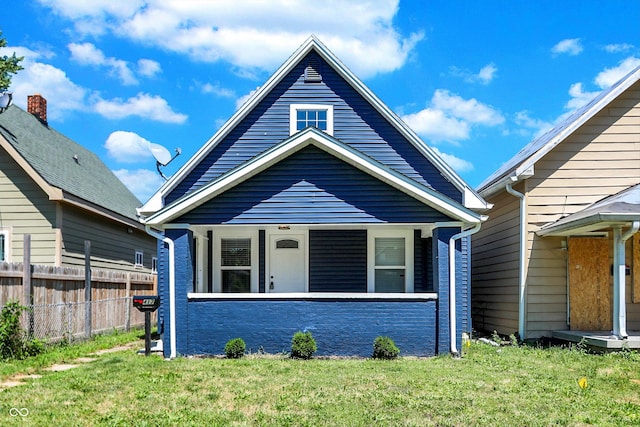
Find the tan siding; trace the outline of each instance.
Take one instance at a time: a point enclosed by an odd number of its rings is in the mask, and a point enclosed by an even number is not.
[[[113,222],[74,207],[65,206],[62,214],[63,222],[62,234],[63,256],[63,264],[78,265],[84,265],[84,243],[86,239],[91,242],[92,265],[99,268],[106,268],[132,270],[135,259],[136,250],[142,251],[144,255],[144,266],[147,271],[151,268],[151,259],[156,256],[156,240],[140,230],[134,229],[122,224]]]
[[[528,221],[532,232],[547,223],[576,212],[595,202],[640,182],[640,84],[636,83],[634,87],[599,113],[535,164],[535,176],[527,180]],[[566,329],[567,282],[566,269],[566,251],[562,251],[561,238],[539,238],[534,235],[529,240],[529,262],[527,286],[528,302],[527,337],[548,336],[552,330]],[[636,316],[637,306],[627,309]],[[546,313],[547,316],[532,316],[531,313]]]
[[[31,238],[31,262],[35,264],[53,264],[55,259],[55,232],[53,228],[55,221],[55,204],[49,200],[47,196],[4,150],[0,147],[0,228],[10,230],[11,244],[10,253],[12,262],[22,262],[24,254],[23,249],[24,234],[29,234]]]
[[[472,237],[472,303],[473,327],[478,330],[491,331],[496,331],[502,334],[512,334],[518,330],[518,227],[519,210],[518,199],[507,194],[501,194],[494,200],[489,201],[495,204],[495,208],[489,213],[489,218],[482,226],[481,230]]]

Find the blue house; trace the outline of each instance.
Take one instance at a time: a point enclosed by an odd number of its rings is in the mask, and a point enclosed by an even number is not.
[[[310,330],[316,339],[319,354],[370,356],[374,337],[388,334],[406,355],[457,354],[462,334],[471,330],[469,301],[470,235],[479,229],[487,203],[477,194],[315,37],[309,38],[235,114],[140,210],[148,232],[159,239],[159,286],[162,302],[160,317],[165,355],[220,354],[229,338],[242,337],[252,351],[288,352],[294,332]]]

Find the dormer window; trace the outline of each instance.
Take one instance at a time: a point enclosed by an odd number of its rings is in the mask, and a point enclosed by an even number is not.
[[[290,136],[310,126],[315,127],[333,136],[333,105],[307,104],[292,104],[290,108]]]

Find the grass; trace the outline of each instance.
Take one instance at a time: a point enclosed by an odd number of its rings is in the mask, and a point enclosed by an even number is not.
[[[389,361],[362,359],[328,359],[294,360],[281,356],[252,356],[233,360],[221,358],[178,358],[168,362],[157,356],[144,357],[129,351],[102,355],[98,360],[65,372],[41,372],[42,378],[28,380],[25,385],[0,391],[0,425],[113,426],[243,426],[248,425],[281,426],[370,426],[385,425],[424,426],[471,426],[504,425],[514,426],[585,425],[609,426],[640,425],[640,354],[628,352],[600,355],[558,348],[506,347],[497,348],[474,342],[461,360],[446,356],[426,359],[405,358]],[[27,417],[10,417],[10,407],[29,408]],[[580,388],[579,380],[586,377],[587,388]],[[38,370],[38,364],[29,369]]]

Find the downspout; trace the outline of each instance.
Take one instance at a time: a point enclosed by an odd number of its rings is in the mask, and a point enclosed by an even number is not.
[[[454,357],[458,357],[459,353],[457,347],[457,336],[456,331],[457,327],[456,320],[456,294],[455,290],[456,286],[455,248],[455,241],[457,240],[474,234],[480,230],[481,223],[477,223],[473,228],[461,232],[452,236],[449,241],[449,290],[450,340],[450,352]]]
[[[613,334],[622,339],[626,339],[628,335],[626,329],[626,307],[625,284],[625,242],[640,229],[640,221],[633,221],[630,228],[626,233],[622,234],[620,227],[614,228],[614,282],[613,329]]]
[[[176,336],[175,313],[175,308],[176,304],[175,299],[175,257],[174,242],[169,238],[153,230],[147,225],[145,225],[145,231],[151,236],[162,241],[168,245],[169,257],[169,311],[170,333],[170,354],[169,358],[172,359],[176,357]]]
[[[526,230],[526,208],[525,195],[517,191],[512,188],[512,183],[507,183],[505,188],[508,193],[518,198],[519,198],[520,209],[519,228],[520,243],[519,254],[519,280],[518,278],[519,296],[518,325],[518,333],[521,340],[525,339],[525,291],[526,287],[525,274],[525,260],[527,235]]]

